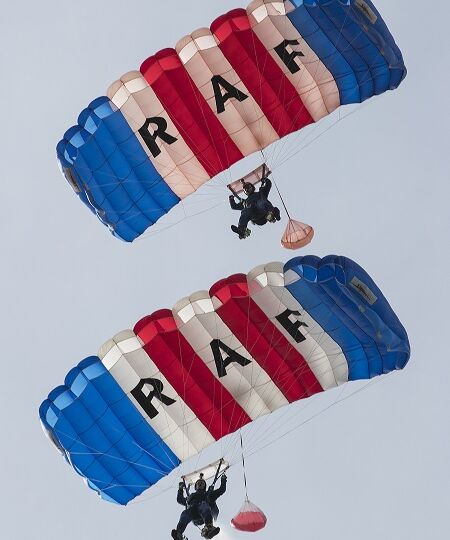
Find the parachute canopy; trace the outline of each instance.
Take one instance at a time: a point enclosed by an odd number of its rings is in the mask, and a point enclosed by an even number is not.
[[[57,146],[57,153],[64,175],[79,197],[116,236],[126,241],[133,241],[177,204],[209,180],[245,157],[312,123],[317,122],[341,106],[360,102],[398,87],[406,74],[402,55],[380,14],[370,0],[255,0],[245,9],[236,9],[216,19],[209,28],[202,28],[181,39],[174,48],[163,49],[144,61],[139,70],[126,73],[108,88],[106,95],[93,100],[79,115],[77,124],[69,129]]]
[[[102,346],[97,355],[85,359],[68,373],[63,385],[54,389],[40,407],[41,424],[70,464],[102,498],[121,504],[126,504],[203,449],[255,420],[289,404],[351,381],[370,378],[403,368],[409,359],[410,349],[406,332],[377,285],[363,269],[348,258],[336,256],[324,257],[307,256],[293,259],[286,264],[274,263],[259,266],[247,274],[237,274],[217,282],[208,290],[197,292],[179,301],[171,310],[163,309],[143,318],[131,329],[122,331]]]
[[[263,511],[254,504],[248,500],[246,500],[236,516],[231,521],[232,527],[243,532],[256,532],[266,527],[267,519]]]

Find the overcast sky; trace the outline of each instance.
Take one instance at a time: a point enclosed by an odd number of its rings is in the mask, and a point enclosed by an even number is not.
[[[228,230],[236,216],[228,209],[225,189],[197,195],[199,207],[221,203],[218,207],[129,246],[113,238],[76,198],[58,171],[54,147],[62,135],[92,98],[103,94],[110,83],[161,47],[173,46],[181,36],[212,21],[219,14],[236,6],[237,0],[149,2],[106,0],[68,2],[4,2],[0,19],[1,99],[1,228],[3,235],[1,263],[2,385],[0,414],[3,434],[1,452],[2,475],[0,536],[7,540],[167,539],[181,509],[175,502],[176,491],[159,489],[124,509],[101,501],[62,460],[43,435],[37,409],[49,390],[61,383],[68,370],[118,331],[132,326],[138,319],[226,276],[272,260],[287,261],[290,255],[279,247],[282,224],[259,231],[242,243]],[[419,540],[449,537],[450,478],[448,305],[450,301],[448,270],[450,263],[448,88],[450,84],[447,36],[450,10],[446,2],[375,1],[403,51],[410,74],[398,91],[381,96],[336,125],[274,172],[293,215],[315,226],[316,237],[305,253],[347,255],[363,265],[378,283],[409,332],[413,353],[408,368],[374,383],[248,459],[249,495],[267,514],[270,522],[259,538],[273,540],[281,534],[309,540]],[[230,471],[229,491],[221,504],[224,540],[240,537],[227,524],[244,500],[241,469],[237,466]],[[301,423],[359,387],[350,385],[343,395],[334,393],[316,399],[310,407],[299,406],[287,415],[286,430]],[[177,482],[177,476],[165,481],[164,489]],[[188,530],[190,539],[200,536],[196,530]],[[185,209],[195,214],[194,204]]]

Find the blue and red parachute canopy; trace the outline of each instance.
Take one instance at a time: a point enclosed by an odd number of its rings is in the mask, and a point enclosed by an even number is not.
[[[98,97],[79,115],[77,124],[69,129],[57,146],[57,155],[65,176],[79,197],[116,236],[126,241],[133,241],[175,206],[209,180],[244,158],[325,117],[341,106],[358,103],[398,87],[407,73],[402,55],[380,14],[370,0],[295,0],[285,1],[255,0],[245,9],[236,9],[216,19],[209,28],[201,28],[182,38],[174,48],[166,48],[147,58],[138,70],[126,73],[109,87],[105,96]]]
[[[259,266],[246,274],[236,274],[218,282],[209,289],[195,293],[181,300],[171,309],[163,309],[143,318],[131,329],[122,331],[102,346],[97,355],[87,358],[69,372],[63,384],[52,391],[40,407],[40,417],[45,431],[70,464],[102,498],[125,505],[186,461],[217,441],[260,418],[290,404],[351,381],[371,378],[404,368],[409,358],[410,349],[406,331],[376,284],[359,265],[345,257],[331,256],[323,258],[309,256],[292,259],[287,264],[273,263]]]

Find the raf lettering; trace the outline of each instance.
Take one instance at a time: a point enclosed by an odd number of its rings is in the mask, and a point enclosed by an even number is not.
[[[139,129],[139,133],[155,159],[162,152],[157,142],[157,138],[169,145],[175,143],[178,139],[167,132],[168,125],[166,120],[161,117],[147,118],[143,126]],[[214,92],[217,114],[225,113],[225,105],[228,100],[235,99],[240,102],[245,101],[249,96],[240,90],[220,75],[214,75],[211,80],[211,84]],[[274,48],[275,51],[292,74],[299,72],[301,68],[296,61],[296,58],[305,56],[301,51],[289,51],[288,47],[301,44],[296,40],[285,40]],[[157,127],[152,131],[149,129],[152,124]]]
[[[151,419],[156,417],[159,413],[153,402],[155,399],[163,404],[167,406],[173,405],[177,401],[163,394],[164,384],[158,379],[149,378],[140,380],[139,384],[130,392],[136,400]]]
[[[293,338],[297,343],[305,341],[306,337],[301,333],[300,328],[303,327],[308,327],[308,325],[304,322],[299,319],[301,315],[299,311],[286,310],[282,313],[276,317],[277,320]]]

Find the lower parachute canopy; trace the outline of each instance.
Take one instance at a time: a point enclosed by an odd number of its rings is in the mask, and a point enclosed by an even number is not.
[[[248,500],[246,500],[236,516],[231,521],[232,527],[243,532],[256,532],[266,527],[267,519],[263,511],[254,504]]]
[[[174,470],[182,463],[225,436],[256,420],[292,403],[351,381],[370,378],[404,368],[411,354],[406,332],[377,285],[359,265],[347,258],[332,255],[321,259],[315,256],[297,257],[286,264],[272,263],[259,266],[247,274],[236,274],[214,284],[209,291],[200,291],[180,300],[171,310],[163,309],[143,318],[131,329],[122,331],[102,346],[97,355],[85,359],[68,373],[63,385],[54,389],[40,407],[40,420],[50,439],[67,461],[103,499],[125,505]]]

